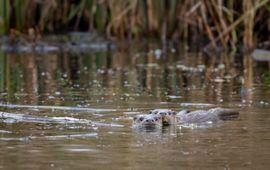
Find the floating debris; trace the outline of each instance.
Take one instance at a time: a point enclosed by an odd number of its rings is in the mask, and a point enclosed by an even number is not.
[[[177,96],[171,95],[166,97],[169,97],[167,98],[174,99],[179,99],[184,97],[180,96]]]
[[[206,66],[204,65],[199,65],[197,66],[199,70],[199,71],[203,72],[201,71],[205,70]]]
[[[147,64],[137,64],[138,67],[154,67],[158,68],[160,66],[156,63],[149,63]]]
[[[95,149],[83,148],[69,148],[65,149],[65,151],[74,152],[91,152],[95,153],[99,152],[99,151]]]
[[[225,69],[225,64],[219,64],[217,68],[221,70],[221,69]]]
[[[198,65],[197,67],[193,67],[189,66],[191,67],[182,64],[178,64],[177,63],[176,68],[182,70],[182,71],[193,72],[203,72],[205,70],[205,66],[203,65]]]
[[[133,115],[141,113],[142,112],[136,112],[138,111],[132,112],[134,111],[129,111],[127,112],[123,112],[123,114],[128,115]]]
[[[75,134],[65,135],[61,135],[49,136],[39,137],[31,136],[31,139],[41,139],[39,138],[44,139],[42,138],[49,139],[53,139],[53,140],[57,139],[61,139],[65,138],[63,139],[70,138],[87,138],[92,137],[96,137],[99,135],[96,133],[86,133],[84,134]]]
[[[8,134],[13,133],[11,131],[1,130],[0,129],[0,133],[4,134],[4,133]]]
[[[96,133],[86,133],[84,134],[72,134],[62,135],[46,136],[28,136],[24,137],[10,138],[0,138],[0,141],[28,141],[37,139],[41,139],[56,140],[63,139],[80,138],[89,138],[98,137],[98,134]]]
[[[8,123],[26,122],[37,123],[49,123],[68,124],[85,124],[93,126],[97,126],[114,127],[122,127],[124,126],[119,124],[113,123],[109,123],[97,122],[85,119],[80,119],[69,117],[43,117],[35,116],[24,114],[19,114],[3,112],[0,112],[0,119],[3,119],[3,122]]]
[[[26,142],[30,140],[30,137],[21,137],[15,138],[17,137],[11,138],[13,137],[7,138],[2,137],[1,136],[0,141],[19,141]]]
[[[261,49],[255,49],[251,55],[252,55],[253,59],[255,59],[257,61],[268,61],[269,63],[270,59],[270,51]]]
[[[46,36],[41,39],[41,40],[33,42],[28,42],[27,40],[21,41],[21,39],[18,39],[16,43],[10,43],[7,39],[9,38],[6,38],[6,40],[1,39],[2,41],[0,45],[0,50],[1,50],[8,53],[35,53],[39,54],[56,53],[69,53],[67,52],[75,53],[82,52],[105,51],[109,51],[116,48],[116,44],[113,42],[101,36],[95,36],[89,35],[89,33],[82,32],[79,32],[75,33],[70,33],[69,36],[64,36],[59,35],[55,36]],[[73,37],[75,36],[76,38]]]
[[[61,106],[56,106],[40,105],[22,105],[12,104],[8,104],[0,103],[0,107],[11,108],[22,108],[39,109],[46,109],[57,110],[74,111],[88,112],[92,113],[101,112],[112,112],[117,110],[115,109],[107,109],[93,108],[77,107]]]
[[[162,54],[162,50],[158,49],[154,50],[154,53],[157,59],[160,59]]]
[[[180,106],[185,107],[196,107],[200,108],[209,107],[214,107],[215,105],[214,104],[204,103],[181,103]]]
[[[219,77],[218,77],[213,80],[213,81],[217,83],[221,83],[226,81],[225,80]]]

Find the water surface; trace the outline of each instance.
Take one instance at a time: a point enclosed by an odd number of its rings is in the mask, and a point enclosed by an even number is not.
[[[151,44],[141,47],[117,48],[111,51],[98,51],[77,53],[39,54],[8,54],[0,52],[0,112],[49,118],[54,117],[65,117],[96,122],[98,124],[58,122],[17,121],[13,119],[2,119],[0,123],[0,169],[267,169],[270,165],[270,118],[269,114],[270,92],[270,63],[266,61],[256,61],[250,56],[237,55],[233,54],[207,55],[200,51],[194,52],[187,51],[180,47],[168,47],[165,52],[160,46]],[[240,119],[215,124],[205,127],[199,127],[195,125],[187,127],[183,126],[167,127],[150,132],[140,131],[132,128],[132,117],[136,114],[158,108],[170,108],[178,111],[182,109],[207,109],[215,106],[233,108],[240,110]],[[102,126],[105,124],[121,125],[119,126]]]

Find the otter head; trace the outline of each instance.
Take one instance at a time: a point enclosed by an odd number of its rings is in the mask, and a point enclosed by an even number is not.
[[[168,125],[175,124],[176,122],[176,114],[177,114],[176,112],[169,109],[155,109],[151,111],[150,110],[150,115],[157,115],[161,116],[162,120],[162,124],[164,125]]]
[[[142,114],[140,115],[136,115],[133,119],[133,126],[138,127],[158,127],[162,126],[162,117],[158,115]]]

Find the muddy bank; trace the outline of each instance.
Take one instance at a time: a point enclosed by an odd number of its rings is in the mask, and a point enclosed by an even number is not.
[[[0,39],[1,41],[0,46],[0,50],[1,50],[7,53],[53,53],[80,52],[103,51],[113,50],[116,46],[115,42],[112,41],[105,38],[101,35],[96,34],[92,33],[82,32],[72,32],[65,35],[49,35],[42,37],[38,35],[30,35],[18,34],[6,36],[1,36]]]

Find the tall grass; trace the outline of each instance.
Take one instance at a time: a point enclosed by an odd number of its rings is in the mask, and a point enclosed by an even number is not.
[[[2,0],[0,3],[0,31],[1,33],[6,32],[8,31],[10,22],[9,23],[10,19],[10,7],[9,0]]]
[[[72,31],[76,30],[83,31],[95,31],[104,33],[109,37],[115,37],[119,39],[147,37],[157,37],[164,41],[171,39],[194,41],[205,39],[209,40],[208,47],[212,47],[216,48],[221,46],[224,48],[231,47],[236,48],[240,42],[249,48],[255,47],[254,41],[259,42],[269,41],[268,37],[263,36],[270,33],[269,19],[270,5],[270,0],[248,0],[236,1],[230,0],[226,1],[218,0],[124,0],[82,0],[78,1],[60,0],[56,1],[46,0],[42,1],[28,0],[2,0],[0,6],[0,31],[7,34],[11,28],[21,31],[26,31],[31,27],[42,33],[54,33]]]
[[[1,92],[5,90],[5,82],[4,84],[5,80],[5,76],[6,78],[5,72],[5,68],[6,64],[5,66],[6,61],[5,58],[6,60],[4,53],[2,52],[0,52],[0,90]]]

